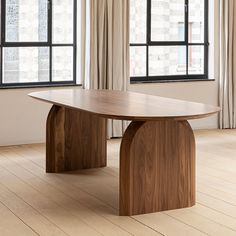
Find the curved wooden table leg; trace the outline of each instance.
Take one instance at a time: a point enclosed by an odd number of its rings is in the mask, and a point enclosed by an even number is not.
[[[133,215],[149,213],[194,206],[195,202],[195,141],[192,129],[187,121],[159,121],[155,122],[151,121],[149,122],[132,122],[126,131],[121,144],[120,161],[120,215]]]
[[[46,172],[51,173],[56,173],[81,169],[104,167],[106,166],[106,142],[107,136],[106,119],[91,114],[86,112],[67,108],[54,105],[51,110],[48,116],[47,123],[46,153]]]

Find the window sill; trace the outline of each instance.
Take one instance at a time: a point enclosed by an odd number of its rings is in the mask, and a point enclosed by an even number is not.
[[[13,84],[9,85],[10,84],[2,85],[0,86],[0,90],[3,89],[19,89],[36,88],[45,88],[62,87],[80,87],[83,85],[81,84],[75,84],[74,82],[70,83],[72,82],[68,83],[62,83],[46,84],[18,84],[20,85],[16,84],[12,85]]]
[[[142,80],[138,81],[130,81],[130,84],[140,84],[155,83],[177,83],[192,82],[204,82],[215,81],[215,79],[178,79],[174,80],[175,79],[171,80],[152,80],[140,81]]]

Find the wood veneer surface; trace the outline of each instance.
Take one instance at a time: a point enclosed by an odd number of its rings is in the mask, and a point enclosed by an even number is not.
[[[130,92],[113,91],[103,90],[94,90],[72,89],[68,89],[64,90],[55,90],[36,92],[29,94],[32,97],[47,102],[61,106],[77,109],[95,114],[107,118],[123,120],[157,120],[166,119],[185,120],[202,118],[211,115],[220,111],[220,108],[209,105],[173,99],[149,95]]]
[[[148,122],[132,122],[127,129],[121,142],[120,159],[120,215],[136,215],[183,208],[195,205],[195,141],[192,129],[187,121],[152,121]]]
[[[84,169],[105,167],[107,159],[107,132],[106,119],[86,112],[82,112],[78,110],[61,107],[54,105],[49,113],[47,121],[47,135],[46,158],[46,171],[49,173],[56,173]]]

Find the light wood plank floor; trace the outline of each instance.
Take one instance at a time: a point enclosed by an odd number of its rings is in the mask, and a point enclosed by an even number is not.
[[[100,170],[89,170],[63,174],[45,174],[45,144],[5,147],[0,148],[0,236],[53,235],[57,236],[64,235],[80,235],[84,236],[103,235],[111,236],[120,235],[135,235],[139,236],[160,235],[181,236],[204,235],[223,236],[236,235],[236,131],[224,131],[217,130],[213,131],[196,131],[197,151],[197,205],[191,208],[131,217],[118,217],[118,184],[119,150],[120,140],[113,140],[108,142],[108,167]]]

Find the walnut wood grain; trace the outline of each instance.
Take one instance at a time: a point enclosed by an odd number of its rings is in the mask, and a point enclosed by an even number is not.
[[[192,207],[195,203],[195,142],[193,133],[191,128],[187,121],[159,121],[141,122],[137,121],[130,124],[126,131],[122,140],[120,155],[120,215],[124,215],[128,216],[142,214],[187,207]]]
[[[68,171],[91,168],[106,167],[106,140],[107,136],[106,131],[106,119],[91,114],[86,112],[71,109],[54,105],[51,110],[48,116],[47,122],[46,155],[46,171],[49,173],[58,173]]]
[[[34,93],[30,94],[31,97],[54,104],[48,116],[47,124],[46,167],[46,172],[61,172],[89,168],[106,167],[106,118],[125,120],[133,120],[126,131],[122,141],[120,155],[120,215],[134,215],[193,206],[195,202],[195,144],[193,132],[187,120],[202,118],[216,113],[221,110],[217,107],[196,103],[148,95],[129,92],[97,90],[68,89],[64,90],[54,90]]]
[[[218,107],[202,104],[155,96],[130,92],[113,91],[103,90],[94,90],[72,89],[66,89],[64,90],[54,90],[32,93],[31,92],[30,96],[40,100],[61,106],[88,112],[107,118],[122,120],[144,121],[151,120],[164,120],[168,119],[183,120],[196,119],[205,117],[216,113],[220,110]]]

